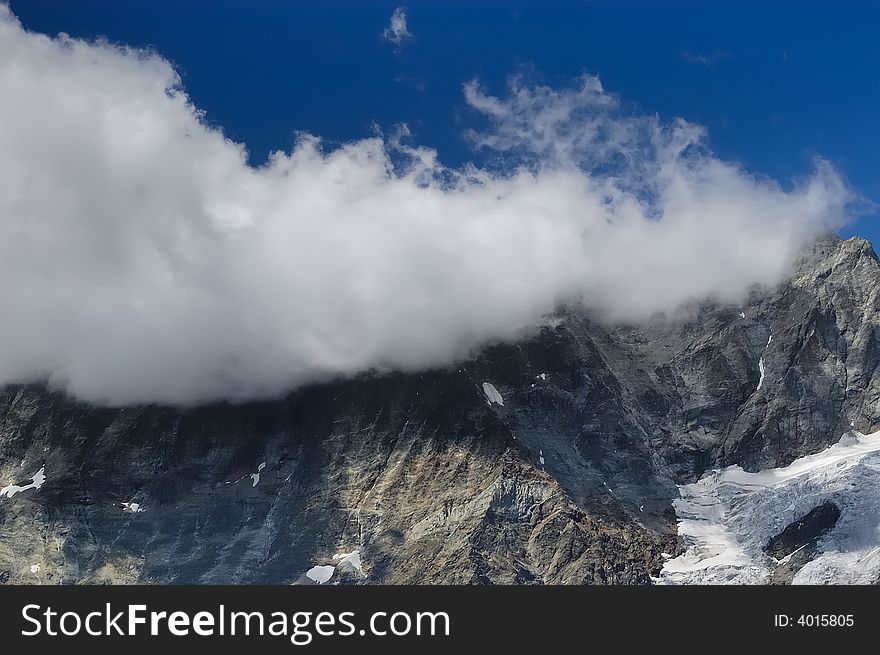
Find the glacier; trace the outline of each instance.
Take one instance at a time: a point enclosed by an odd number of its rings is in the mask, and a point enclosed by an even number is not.
[[[678,532],[684,543],[685,553],[665,561],[660,574],[652,580],[659,584],[762,584],[767,582],[773,567],[785,563],[794,553],[777,562],[765,552],[770,539],[823,503],[830,500],[840,508],[841,514],[835,525],[817,540],[815,557],[796,572],[791,582],[795,584],[872,584],[880,577],[880,431],[867,435],[852,431],[843,435],[839,442],[818,453],[799,458],[787,466],[750,473],[737,466],[712,471],[696,482],[679,486],[680,498],[673,502],[678,519]]]

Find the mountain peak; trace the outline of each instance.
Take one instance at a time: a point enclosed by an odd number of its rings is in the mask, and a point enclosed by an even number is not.
[[[878,259],[876,252],[869,241],[859,236],[855,236],[841,242],[839,248],[842,253],[850,254],[859,257],[866,256],[876,260]]]

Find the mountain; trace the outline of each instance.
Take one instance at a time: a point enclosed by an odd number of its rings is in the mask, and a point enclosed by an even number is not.
[[[0,506],[0,583],[295,583],[636,584],[716,581],[789,582],[830,553],[834,531],[878,524],[874,501],[851,491],[872,483],[871,434],[880,430],[880,261],[866,240],[823,239],[799,262],[791,278],[774,290],[756,290],[741,307],[704,302],[639,325],[609,325],[581,310],[561,311],[520,343],[491,345],[454,367],[415,374],[373,374],[298,390],[279,400],[181,409],[149,406],[110,409],[89,406],[39,385],[15,386],[0,390]],[[758,483],[762,490],[760,529],[748,527],[736,512]],[[694,537],[694,521],[703,521],[723,540]],[[857,581],[877,581],[877,573],[856,560]],[[828,473],[842,460],[850,472]],[[806,581],[828,581],[818,572]]]

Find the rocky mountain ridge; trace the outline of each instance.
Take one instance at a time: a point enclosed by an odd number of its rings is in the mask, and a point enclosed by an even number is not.
[[[781,466],[837,442],[845,431],[876,432],[880,427],[880,264],[867,241],[826,239],[805,256],[789,280],[774,290],[756,291],[743,306],[699,305],[641,325],[609,326],[579,310],[562,311],[533,335],[517,343],[490,346],[448,370],[370,375],[299,390],[280,400],[185,409],[151,406],[114,409],[91,407],[40,386],[15,386],[0,390],[0,483],[7,485],[0,494],[0,582],[314,583],[329,573],[326,583],[525,584],[647,584],[681,547],[673,506],[680,485],[694,482],[708,471],[736,464],[751,472]]]

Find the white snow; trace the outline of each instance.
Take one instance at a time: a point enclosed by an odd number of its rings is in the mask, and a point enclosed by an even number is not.
[[[260,464],[256,473],[250,473],[250,477],[252,480],[252,487],[256,487],[260,480],[260,475],[261,471],[266,467],[266,463],[265,461]]]
[[[775,558],[771,558],[778,564],[784,564],[791,560],[793,556],[805,548],[809,544],[804,544],[790,553],[786,556],[781,559],[777,560]]]
[[[740,312],[739,316],[743,319],[747,318],[744,312]]]
[[[336,567],[332,565],[318,565],[311,568],[306,572],[306,576],[310,579],[319,584],[323,584],[330,580],[335,571]]]
[[[503,398],[496,388],[490,382],[483,382],[482,387],[489,403],[490,404],[494,403],[500,406],[504,406]]]
[[[1,489],[0,490],[0,497],[5,495],[7,498],[11,498],[16,494],[31,489],[40,489],[46,479],[45,472],[45,467],[41,467],[37,473],[31,478],[31,483],[21,486],[11,483]]]
[[[678,531],[686,546],[684,554],[666,561],[656,582],[667,584],[757,584],[765,581],[770,560],[763,551],[769,539],[829,499],[842,510],[837,524],[817,544],[817,556],[794,575],[794,584],[865,584],[874,582],[880,575],[880,431],[869,436],[850,431],[838,443],[819,453],[800,458],[788,466],[748,474],[737,465],[709,473],[697,482],[679,487],[681,498],[673,503],[679,519]]]
[[[759,365],[760,377],[758,385],[756,391],[760,390],[764,381],[765,377],[765,367],[763,355],[759,360]],[[769,346],[772,341],[772,334],[770,334],[767,343],[765,347],[765,352]]]
[[[333,559],[339,562],[336,566],[337,570],[352,569],[362,573],[362,564],[359,550],[357,549],[347,553],[341,553],[334,555]]]
[[[348,552],[336,553],[332,559],[338,563],[334,565],[318,565],[314,566],[306,572],[306,576],[319,584],[323,584],[330,580],[336,571],[356,571],[363,576],[362,563],[359,548]]]
[[[30,571],[32,574],[36,574],[40,571],[41,567],[39,564],[34,564],[30,566]]]
[[[139,503],[135,502],[124,502],[120,504],[122,505],[124,512],[137,513],[144,512],[145,510]]]
[[[536,376],[536,379],[541,379],[539,380],[545,381],[547,378],[547,374],[545,373],[541,373]]]
[[[543,455],[543,451],[541,448],[539,451],[539,459],[540,463],[542,466],[545,465],[545,460]]]

